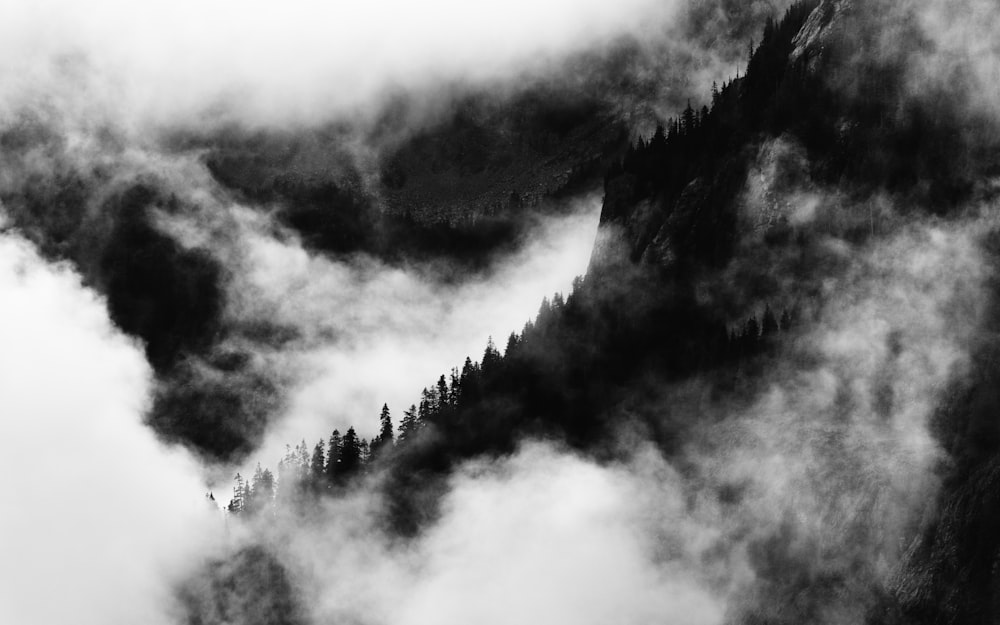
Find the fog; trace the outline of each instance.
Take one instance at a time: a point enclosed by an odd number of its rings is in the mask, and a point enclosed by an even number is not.
[[[0,407],[0,468],[5,476],[7,500],[0,512],[0,580],[0,621],[27,625],[69,622],[93,625],[120,622],[171,623],[174,610],[173,586],[198,567],[201,558],[212,553],[221,538],[221,518],[206,501],[200,466],[181,449],[163,447],[141,420],[147,405],[151,374],[138,347],[109,324],[102,300],[81,285],[79,276],[66,266],[48,266],[24,240],[5,234],[0,239],[0,286],[4,303],[0,312]]]
[[[0,11],[0,74],[18,84],[32,71],[34,81],[49,81],[52,88],[64,77],[48,74],[51,62],[82,64],[76,68],[96,79],[97,88],[111,92],[122,110],[144,121],[196,124],[218,117],[265,124],[315,121],[358,109],[389,90],[423,88],[442,83],[506,79],[566,54],[601,45],[617,35],[647,31],[670,17],[679,3],[630,0],[615,3],[565,0],[466,3],[449,0],[431,0],[419,3],[385,0],[331,3],[308,0],[285,2],[214,0],[208,3],[190,0],[145,2],[141,8],[127,2],[103,0],[82,4],[68,0],[45,0],[41,2],[5,2]]]
[[[735,614],[751,613],[773,618],[805,613],[820,624],[861,620],[906,561],[911,546],[932,517],[942,454],[927,425],[950,381],[967,374],[986,300],[984,281],[989,277],[976,242],[977,233],[996,221],[993,209],[985,208],[954,224],[910,223],[876,245],[856,247],[832,235],[821,243],[843,261],[822,273],[823,291],[806,312],[810,320],[733,398],[709,402],[706,379],[662,385],[660,418],[693,424],[677,457],[666,457],[639,434],[622,429],[619,459],[601,464],[551,442],[527,441],[512,456],[467,462],[449,477],[438,515],[412,540],[400,540],[384,529],[378,474],[369,476],[360,489],[297,514],[282,510],[252,518],[246,528],[288,568],[310,623],[337,620],[379,623],[519,623],[541,617],[552,623],[646,622],[663,617],[677,623],[722,623]],[[817,200],[795,193],[788,209],[801,214],[796,202]]]
[[[640,41],[639,60],[627,68],[661,86],[646,104],[662,116],[676,114],[675,104],[739,67],[744,25],[723,2],[698,6],[680,1],[427,3],[150,2],[142,6],[112,0],[48,0],[0,4],[0,129],[17,128],[26,114],[54,138],[0,157],[0,193],[58,186],[66,172],[83,172],[85,228],[110,230],[117,216],[98,214],[120,190],[142,180],[179,205],[152,207],[156,230],[184,250],[202,252],[221,268],[221,337],[203,353],[185,355],[184,365],[199,373],[220,353],[246,354],[248,375],[224,380],[248,396],[262,379],[277,389],[253,452],[235,462],[193,458],[181,442],[166,446],[145,423],[159,383],[138,342],[115,328],[88,272],[97,262],[86,249],[76,267],[44,256],[12,226],[0,236],[0,463],[12,487],[0,518],[0,622],[19,623],[187,623],[176,591],[214,592],[199,585],[205,564],[260,544],[287,570],[306,622],[429,624],[723,623],[735,614],[787,618],[791,596],[814,623],[861,622],[932,518],[944,455],[927,424],[951,383],[966,376],[984,314],[990,269],[980,250],[980,234],[997,226],[993,206],[967,206],[951,220],[920,216],[885,193],[858,197],[811,183],[807,151],[787,136],[760,145],[740,200],[739,266],[724,267],[697,294],[739,320],[770,302],[800,306],[804,322],[751,373],[739,368],[721,400],[709,378],[640,381],[657,389],[639,408],[667,423],[689,423],[669,456],[623,425],[615,459],[596,460],[552,441],[524,440],[510,456],[467,461],[443,479],[440,504],[414,538],[401,538],[385,528],[384,475],[374,471],[350,489],[301,510],[228,517],[216,508],[228,501],[233,473],[261,464],[274,469],[287,444],[314,443],[352,425],[370,438],[385,402],[396,420],[438,376],[482,355],[488,336],[500,347],[535,314],[543,296],[566,291],[586,269],[597,233],[600,196],[578,196],[561,212],[525,214],[532,224],[518,250],[493,255],[484,270],[316,251],[280,222],[272,206],[253,204],[213,180],[197,150],[166,148],[160,140],[173,131],[242,125],[304,133],[330,121],[371,117],[397,91],[446,107],[454,85],[504,91],[528,77],[556,75],[571,54],[606,51],[622,35]],[[960,115],[996,114],[996,7],[974,0],[951,4],[926,0],[911,15],[928,40],[906,56],[907,84],[916,98],[941,85],[955,85]],[[770,246],[763,233],[782,219],[808,233],[799,248]],[[749,270],[772,277],[766,300],[743,280]],[[240,331],[270,325],[288,335],[272,342]],[[754,18],[789,4],[754,2],[747,11]],[[44,242],[52,237],[43,218],[29,234]],[[105,232],[83,242],[112,240]]]
[[[479,361],[490,337],[502,351],[510,332],[519,332],[526,322],[534,319],[542,298],[570,291],[573,279],[585,273],[597,229],[600,200],[594,196],[578,201],[569,216],[543,218],[522,248],[508,257],[499,257],[490,272],[453,285],[442,281],[418,267],[396,268],[362,257],[351,263],[335,262],[310,254],[297,246],[264,239],[250,239],[246,274],[234,283],[235,314],[281,322],[297,329],[302,338],[282,359],[282,367],[303,373],[289,392],[288,409],[254,457],[272,467],[284,453],[285,444],[295,445],[304,438],[310,447],[337,427],[342,433],[352,424],[363,437],[377,433],[379,409],[387,402],[397,422],[406,408],[419,403],[421,388],[432,386],[443,373],[447,376],[468,357]],[[251,298],[239,298],[239,292],[252,294]]]

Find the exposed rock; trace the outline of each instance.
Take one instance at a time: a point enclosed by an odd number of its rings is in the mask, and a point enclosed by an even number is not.
[[[853,0],[823,0],[811,14],[793,41],[794,48],[789,58],[791,62],[795,62],[802,58],[806,58],[810,70],[814,69],[818,58],[822,55],[837,32],[844,26],[844,16],[853,8]]]

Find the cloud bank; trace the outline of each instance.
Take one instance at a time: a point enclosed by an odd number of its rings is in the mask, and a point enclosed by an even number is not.
[[[0,75],[22,81],[29,70],[44,77],[53,58],[70,65],[76,59],[122,102],[123,110],[143,118],[189,123],[198,117],[220,113],[251,121],[310,120],[357,109],[388,90],[421,88],[439,82],[499,80],[567,54],[580,51],[626,33],[641,33],[669,18],[680,3],[631,0],[615,3],[566,0],[465,3],[452,0],[401,2],[386,0],[332,3],[307,0],[286,2],[214,0],[208,3],[191,0],[150,2],[139,7],[115,0],[80,3],[64,0],[45,0],[41,2],[9,2],[0,7]]]
[[[171,586],[191,571],[221,536],[221,518],[206,503],[198,465],[181,450],[164,448],[140,419],[149,399],[150,371],[138,347],[110,325],[102,300],[80,285],[80,278],[65,266],[48,266],[25,241],[5,234],[0,240],[0,291],[5,302],[0,313],[0,413],[0,468],[6,477],[8,502],[0,513],[0,580],[0,621],[27,625],[72,622],[96,625],[117,622],[172,623],[175,607]]]

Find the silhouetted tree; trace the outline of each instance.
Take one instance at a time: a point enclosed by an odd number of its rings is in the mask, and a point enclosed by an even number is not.
[[[325,469],[327,480],[331,484],[335,483],[339,475],[341,469],[340,465],[341,461],[343,441],[340,433],[338,429],[334,429],[329,440],[327,461]]]
[[[353,475],[359,470],[362,460],[360,442],[353,427],[349,427],[344,435],[341,448],[340,460],[339,467],[340,467],[339,476],[346,477]]]
[[[394,438],[393,425],[391,419],[391,414],[387,404],[384,404],[380,413],[380,428],[379,433],[376,437],[372,439],[370,446],[370,453],[372,460],[385,450],[390,449],[394,443]]]
[[[418,424],[417,409],[416,405],[412,405],[404,411],[403,416],[398,427],[398,439],[400,444],[404,443],[414,436],[418,428]]]

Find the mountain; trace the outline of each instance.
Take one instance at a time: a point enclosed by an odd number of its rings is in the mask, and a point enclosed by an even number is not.
[[[695,57],[724,27],[764,15],[736,76],[718,75],[710,90],[662,99],[671,75],[639,41],[613,41],[600,55],[575,57],[555,71],[517,83],[447,84],[438,94],[394,91],[375,106],[314,125],[193,124],[137,137],[115,124],[59,115],[44,106],[12,113],[0,132],[0,197],[10,230],[32,243],[51,262],[71,265],[101,298],[115,327],[139,343],[153,379],[145,420],[160,439],[194,453],[206,474],[237,475],[222,512],[226,536],[172,579],[171,618],[184,623],[444,622],[548,620],[554,606],[585,605],[607,594],[607,611],[575,616],[587,622],[796,623],[992,623],[1000,619],[1000,490],[1000,314],[1000,232],[996,216],[1000,169],[1000,116],[989,98],[995,51],[968,45],[969,22],[993,13],[943,16],[940,2],[821,0],[739,3],[701,3],[683,17],[706,32],[683,40]],[[542,302],[532,321],[432,379],[408,408],[365,396],[344,402],[381,405],[377,429],[352,425],[324,432],[246,470],[265,437],[325,401],[316,361],[337,361],[343,381],[372,362],[356,356],[370,349],[379,359],[372,375],[385,384],[407,366],[398,353],[434,345],[409,341],[413,327],[437,340],[457,297],[477,297],[510,258],[537,242],[539,223],[553,223],[600,194],[600,221],[586,274]],[[425,324],[401,325],[387,307],[436,296],[446,301]],[[398,329],[388,349],[352,328]],[[469,595],[481,598],[483,611],[462,612]]]
[[[700,436],[724,436],[760,404],[789,402],[795,420],[759,414],[793,433],[813,419],[819,440],[800,440],[809,487],[773,526],[736,525],[730,538],[748,553],[751,581],[729,602],[727,622],[992,623],[996,618],[996,569],[1000,545],[990,531],[998,511],[996,397],[995,278],[988,279],[983,313],[957,312],[972,362],[954,361],[933,377],[944,387],[929,405],[919,403],[905,376],[919,370],[909,358],[940,358],[920,345],[932,340],[908,317],[882,316],[885,363],[876,365],[869,381],[862,361],[839,370],[845,347],[811,343],[818,336],[844,342],[866,335],[871,303],[896,297],[889,291],[857,291],[861,274],[902,272],[925,293],[939,288],[941,276],[930,266],[908,274],[942,232],[965,229],[972,206],[995,200],[996,123],[953,105],[964,96],[943,86],[914,93],[904,70],[912,55],[929,50],[918,38],[885,53],[887,18],[851,2],[827,0],[792,4],[781,20],[768,21],[744,74],[714,90],[710,108],[687,108],[635,143],[605,173],[601,229],[588,274],[566,298],[545,302],[536,321],[511,337],[503,354],[495,346],[426,393],[420,408],[421,433],[371,463],[388,476],[382,484],[394,530],[411,537],[440,517],[435,501],[450,470],[464,459],[512,454],[523,437],[552,438],[608,463],[620,458],[634,431],[675,461],[689,477],[716,485],[691,494],[690,513],[696,514],[703,496],[737,516],[756,510],[750,493],[769,486],[743,474],[717,483],[696,453]],[[905,445],[893,451],[890,431],[923,426],[943,453],[918,462]],[[957,245],[983,255],[991,273],[996,269],[995,228],[989,220]],[[836,385],[828,404],[817,398],[819,378]],[[923,422],[906,422],[914,407],[924,407]],[[862,326],[828,330],[823,325],[844,321]],[[740,442],[722,446],[740,453]]]

